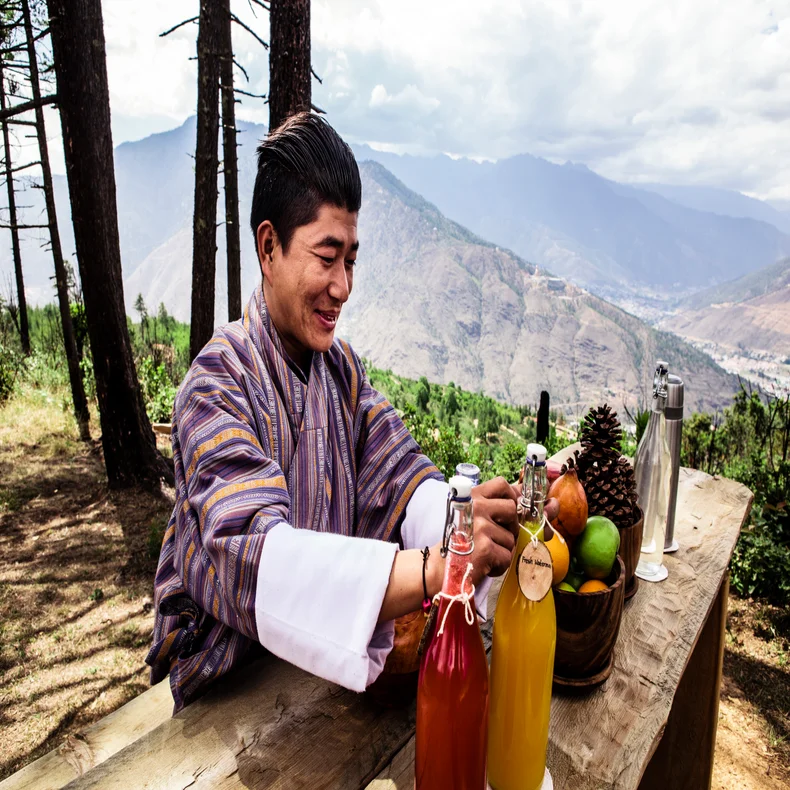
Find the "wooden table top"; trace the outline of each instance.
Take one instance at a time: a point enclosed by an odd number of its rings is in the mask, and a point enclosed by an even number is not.
[[[364,697],[310,675],[273,657],[266,657],[218,683],[217,688],[173,717],[166,682],[144,694],[0,784],[0,788],[73,788],[275,788],[284,790],[330,788],[401,790],[413,787],[415,705],[403,710],[382,710]],[[677,554],[665,556],[670,578],[659,584],[640,583],[638,594],[626,604],[612,674],[603,686],[584,697],[553,696],[548,761],[556,790],[634,790],[661,737],[680,678],[712,606],[752,500],[751,491],[738,483],[691,470],[681,469],[675,534],[681,547]],[[488,610],[492,613],[499,585],[493,585]],[[488,639],[492,624],[490,620],[483,629]]]

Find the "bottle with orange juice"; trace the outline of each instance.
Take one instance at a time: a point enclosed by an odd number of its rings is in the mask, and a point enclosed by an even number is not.
[[[512,561],[502,586],[495,613],[491,659],[488,749],[488,781],[492,790],[541,790],[544,786],[556,633],[554,599],[551,590],[553,577],[551,555],[544,543],[544,506],[547,489],[545,447],[530,443],[524,470],[521,499],[518,506],[520,530]]]

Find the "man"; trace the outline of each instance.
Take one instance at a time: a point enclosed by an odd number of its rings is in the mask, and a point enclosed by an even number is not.
[[[261,144],[250,220],[263,277],[241,320],[220,328],[194,361],[175,401],[172,432],[177,502],[164,538],[155,583],[156,618],[153,645],[147,658],[154,683],[169,673],[176,711],[202,694],[214,681],[245,659],[259,645],[312,673],[361,692],[379,675],[393,641],[393,619],[418,609],[423,599],[423,546],[432,546],[425,570],[429,596],[441,588],[443,563],[439,550],[448,488],[437,468],[423,454],[387,400],[371,388],[360,360],[347,344],[334,338],[336,323],[352,289],[357,250],[357,217],[361,202],[361,181],[353,154],[327,122],[307,112],[290,118]],[[490,575],[502,574],[510,562],[516,528],[514,490],[502,478],[476,488],[474,576],[482,609]]]

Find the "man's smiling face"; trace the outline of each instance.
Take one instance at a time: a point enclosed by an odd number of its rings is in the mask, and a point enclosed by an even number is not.
[[[304,365],[312,352],[326,352],[332,346],[335,328],[343,305],[347,300],[353,287],[353,275],[358,246],[357,229],[357,213],[329,204],[322,204],[314,222],[295,228],[286,252],[270,221],[264,221],[257,229],[258,254],[264,281],[264,294],[270,315],[288,353],[298,364]]]

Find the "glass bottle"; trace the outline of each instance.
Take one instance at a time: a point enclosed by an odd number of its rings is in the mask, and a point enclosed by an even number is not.
[[[474,548],[472,484],[466,477],[451,477],[445,540],[447,551],[442,591],[436,598],[438,605],[429,644],[421,659],[417,702],[415,773],[415,790],[486,790],[486,748],[489,689],[488,666],[474,603],[474,589],[470,577],[472,565],[469,559]]]
[[[646,581],[657,582],[667,578],[667,569],[663,564],[665,531],[668,511],[671,470],[671,457],[667,439],[667,429],[665,411],[667,398],[668,370],[667,362],[658,361],[654,376],[652,409],[648,424],[637,449],[635,460],[635,477],[639,504],[644,514],[644,528],[640,559],[636,571],[638,577]]]
[[[556,637],[556,620],[553,596],[551,592],[551,557],[543,542],[543,509],[547,493],[546,450],[541,445],[529,444],[527,451],[519,510],[520,531],[510,568],[503,582],[495,613],[491,662],[491,700],[489,717],[488,782],[492,790],[540,790],[544,782]],[[538,550],[548,557],[549,572],[542,588],[523,588],[518,567]]]

